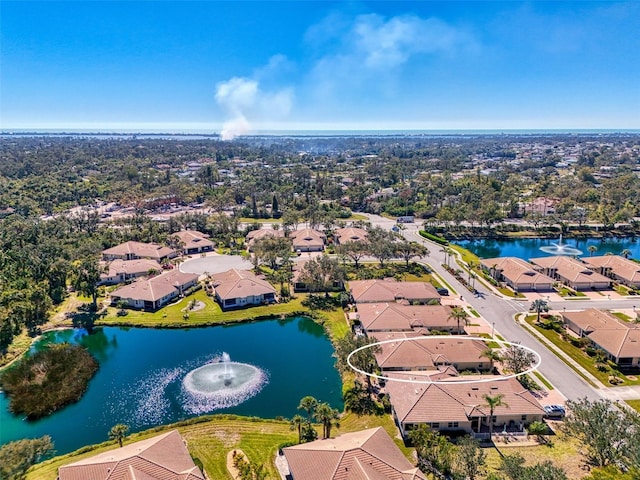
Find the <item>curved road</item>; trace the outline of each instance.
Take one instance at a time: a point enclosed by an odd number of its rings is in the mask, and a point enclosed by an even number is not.
[[[501,336],[510,341],[517,342],[538,352],[543,359],[539,371],[567,398],[573,400],[586,397],[593,400],[604,398],[600,389],[594,388],[568,366],[527,330],[518,324],[513,317],[518,313],[529,311],[530,302],[504,298],[491,291],[480,282],[476,282],[476,288],[479,293],[478,297],[472,294],[448,272],[442,268],[445,258],[440,245],[425,239],[418,234],[418,224],[406,224],[401,233],[406,239],[424,244],[430,251],[428,262],[431,268],[456,290],[460,293],[465,302],[477,311],[490,325],[495,324],[495,329]],[[640,299],[618,299],[614,300],[578,300],[549,302],[550,308],[557,310],[566,307],[571,309],[598,308],[630,308],[636,303],[640,304]],[[373,224],[389,229],[396,223],[392,220],[374,215],[367,215]]]

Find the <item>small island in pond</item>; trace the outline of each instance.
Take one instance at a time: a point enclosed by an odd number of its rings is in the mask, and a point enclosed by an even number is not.
[[[98,363],[86,349],[78,345],[65,344],[50,344],[48,348],[23,359],[3,373],[0,377],[0,385],[10,399],[10,411],[14,414],[25,414],[28,419],[36,419],[49,415],[67,405],[78,401],[87,389],[90,380],[98,369]]]

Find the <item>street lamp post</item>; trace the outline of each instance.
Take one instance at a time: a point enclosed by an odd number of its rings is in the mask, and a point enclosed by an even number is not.
[[[495,322],[493,322],[492,325],[492,329],[491,338],[494,339],[495,326]]]

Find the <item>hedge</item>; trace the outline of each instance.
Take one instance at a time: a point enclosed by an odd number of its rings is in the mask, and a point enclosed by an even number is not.
[[[419,233],[421,236],[441,245],[447,246],[450,243],[444,238],[430,233],[420,229]]]

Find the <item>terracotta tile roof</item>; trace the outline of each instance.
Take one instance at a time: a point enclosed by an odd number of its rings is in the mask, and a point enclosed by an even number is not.
[[[610,279],[589,269],[586,265],[578,260],[564,256],[547,257],[535,258],[529,260],[534,264],[546,269],[555,268],[558,275],[574,283],[611,283]]]
[[[640,328],[636,325],[630,325],[626,328],[610,329],[604,329],[596,330],[589,334],[588,338],[605,350],[617,358],[640,358]]]
[[[392,279],[386,279],[384,280],[371,280],[349,281],[349,288],[352,296],[357,303],[384,302],[393,302],[399,299],[405,299],[411,301],[427,301],[430,299],[440,299],[441,297],[430,283],[422,282],[399,282]]]
[[[213,283],[217,296],[221,299],[244,298],[256,295],[275,294],[276,290],[270,283],[249,271],[232,269],[218,274],[213,274]]]
[[[519,284],[526,283],[536,285],[548,285],[553,284],[555,280],[533,269],[533,266],[527,262],[517,257],[501,257],[497,258],[485,259],[481,260],[482,265],[491,270],[495,268],[500,271],[504,277],[514,284]]]
[[[583,261],[589,266],[593,268],[610,268],[615,275],[631,283],[640,283],[640,264],[620,256],[614,255],[608,255],[604,256],[592,257],[583,258]]]
[[[210,240],[209,240],[207,235],[198,231],[192,230],[185,230],[178,232],[174,233],[173,236],[178,237],[183,244],[185,250],[201,248],[214,248],[214,243]]]
[[[105,273],[101,274],[101,278],[115,277],[121,274],[126,274],[127,276],[136,275],[146,275],[151,270],[162,271],[162,266],[156,260],[150,259],[142,259],[128,260],[116,259],[106,264],[108,271]]]
[[[490,412],[482,395],[486,394],[490,395],[503,394],[507,406],[497,407],[494,411],[494,415],[544,414],[544,411],[534,396],[515,379],[499,380],[492,382],[468,384],[455,383],[461,377],[453,377],[445,384],[414,384],[389,381],[386,386],[392,403],[399,420],[403,423],[421,423],[467,421],[474,411],[483,416],[487,416]]]
[[[357,307],[359,319],[366,331],[407,331],[418,328],[437,329],[450,329],[458,327],[456,321],[450,318],[452,307],[440,305],[409,305],[398,303],[359,303]]]
[[[251,245],[257,241],[263,238],[272,237],[284,237],[284,233],[282,230],[264,229],[260,229],[251,231],[247,234],[246,239],[247,244]]]
[[[60,467],[58,472],[59,480],[197,480],[203,480],[204,476],[194,464],[182,439],[177,430],[173,431],[115,449]]]
[[[294,480],[372,480],[385,479],[389,480],[425,479],[424,475],[415,469],[398,448],[381,426],[376,428],[344,434],[332,439],[319,440],[286,448],[283,450]]]
[[[489,363],[489,360],[480,355],[488,348],[486,343],[479,340],[472,340],[445,338],[440,338],[436,336],[417,336],[413,334],[394,334],[390,335],[377,335],[376,337],[379,341],[388,340],[398,340],[398,342],[381,344],[381,352],[375,355],[379,366],[384,369],[404,367],[409,370],[418,368],[435,369],[437,364],[480,363]],[[403,338],[419,338],[419,340],[399,341]]]
[[[174,256],[176,252],[171,248],[157,244],[151,243],[144,243],[133,241],[129,241],[105,250],[101,253],[106,256],[126,256],[127,254],[131,254],[138,258],[142,258],[161,259],[161,258]]]
[[[335,236],[339,244],[344,244],[353,241],[363,241],[367,239],[367,234],[366,230],[360,228],[352,227],[346,228],[335,229]]]
[[[198,279],[198,275],[189,273],[183,273],[176,269],[157,276],[150,279],[140,279],[128,285],[123,286],[111,292],[112,297],[128,298],[154,302],[170,294],[178,288],[183,286]]]
[[[314,229],[307,228],[290,232],[289,236],[292,240],[294,250],[301,248],[317,247],[323,247],[325,243],[326,237],[324,234]]]
[[[569,320],[585,332],[591,332],[600,329],[617,329],[625,327],[620,320],[609,312],[607,312],[593,308],[590,308],[582,311],[577,311],[563,312],[562,314],[565,320]]]

